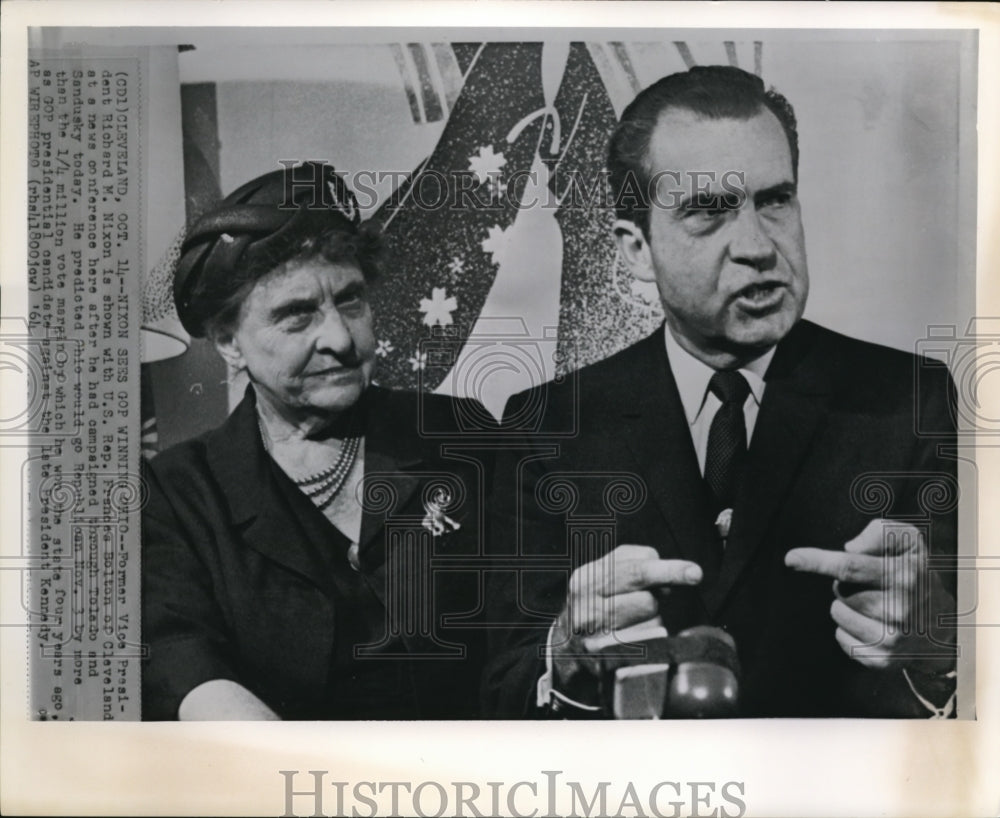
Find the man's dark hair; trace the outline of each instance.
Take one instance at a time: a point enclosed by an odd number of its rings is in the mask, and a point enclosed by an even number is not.
[[[797,124],[793,108],[786,98],[772,88],[767,90],[761,78],[732,66],[694,66],[689,71],[668,75],[640,92],[625,110],[609,144],[607,166],[617,217],[634,222],[648,238],[651,177],[656,169],[650,167],[649,145],[661,114],[670,108],[686,110],[710,119],[749,119],[764,110],[770,110],[781,124],[789,144],[795,181],[798,177],[798,145]]]

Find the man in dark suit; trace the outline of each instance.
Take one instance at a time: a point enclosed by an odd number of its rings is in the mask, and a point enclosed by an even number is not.
[[[601,716],[597,649],[610,638],[627,643],[635,628],[665,627],[670,634],[698,624],[720,627],[734,637],[741,666],[741,716],[949,716],[954,709],[955,634],[945,615],[955,612],[954,575],[946,570],[955,551],[957,487],[947,445],[954,442],[953,391],[946,368],[901,352],[848,338],[801,319],[809,288],[797,189],[798,148],[795,116],[789,103],[754,76],[729,67],[700,67],[664,78],[641,93],[625,112],[608,148],[618,218],[613,227],[621,256],[637,278],[656,282],[666,316],[665,326],[643,341],[559,384],[548,384],[511,399],[506,418],[507,431],[524,430],[500,464],[492,538],[495,554],[508,557],[517,569],[496,571],[490,588],[491,660],[483,684],[487,713],[502,717]]]

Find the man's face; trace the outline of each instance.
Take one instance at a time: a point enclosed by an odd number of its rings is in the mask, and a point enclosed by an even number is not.
[[[754,358],[778,342],[802,315],[809,288],[803,233],[788,141],[777,118],[766,109],[749,119],[706,119],[684,109],[669,109],[662,114],[651,141],[649,153],[654,177],[660,171],[644,255],[647,278],[655,278],[670,328],[684,348],[712,366],[728,366]]]
[[[370,383],[375,365],[373,325],[364,277],[359,268],[352,262],[331,263],[318,258],[275,272],[259,280],[242,305],[237,329],[230,340],[218,344],[220,351],[234,366],[246,368],[257,392],[258,399],[289,420],[326,420],[355,404]]]

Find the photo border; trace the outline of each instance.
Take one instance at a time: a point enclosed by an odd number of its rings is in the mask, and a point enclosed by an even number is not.
[[[1000,676],[997,626],[978,628],[976,721],[918,722],[835,720],[774,720],[692,723],[547,723],[542,731],[536,723],[366,723],[362,732],[349,723],[57,724],[26,721],[25,640],[14,628],[0,628],[3,675],[0,744],[0,812],[7,814],[281,814],[284,807],[284,770],[329,770],[329,781],[545,782],[544,771],[561,771],[564,779],[594,784],[612,780],[618,793],[631,781],[641,793],[660,782],[743,782],[748,815],[995,815],[1000,799],[995,770],[1000,768]],[[1000,14],[987,4],[796,4],[506,3],[265,3],[225,0],[218,2],[62,3],[5,3],[2,24],[2,157],[3,315],[26,315],[25,295],[16,272],[25,269],[23,192],[25,188],[26,28],[30,25],[231,25],[234,18],[247,25],[374,26],[391,19],[393,28],[503,26],[505,39],[518,39],[520,27],[627,28],[645,26],[735,28],[978,28],[979,34],[977,316],[1000,316],[998,225],[998,102],[987,77],[1000,76]],[[1000,555],[998,489],[1000,450],[983,444],[977,449],[980,568]],[[21,494],[20,466],[6,448],[0,466],[6,505]],[[979,622],[1000,624],[1000,593],[980,593]],[[20,535],[17,514],[2,518],[5,556]],[[984,380],[983,404],[1000,405],[998,385]],[[19,601],[7,594],[0,602],[6,615]],[[981,587],[997,589],[985,570]]]

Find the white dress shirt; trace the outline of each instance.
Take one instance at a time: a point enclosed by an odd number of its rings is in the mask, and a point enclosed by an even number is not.
[[[721,405],[719,398],[708,389],[708,384],[715,371],[682,348],[673,335],[669,327],[664,327],[667,354],[691,433],[701,473],[704,474],[709,431],[715,415]],[[744,413],[748,447],[751,440],[766,384],[764,376],[776,349],[773,347],[761,356],[738,370],[745,378],[751,390],[744,405]]]

